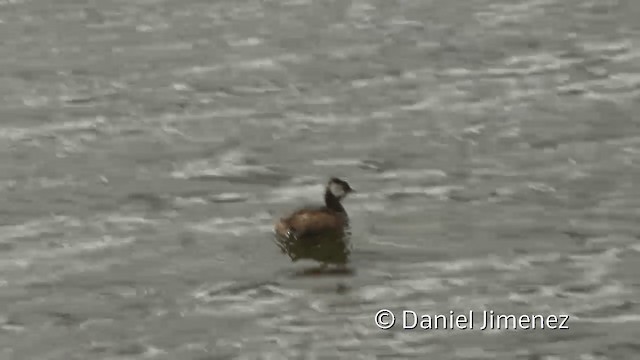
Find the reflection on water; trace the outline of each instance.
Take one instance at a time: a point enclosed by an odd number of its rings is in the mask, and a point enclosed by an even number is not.
[[[307,236],[297,237],[293,235],[285,236],[275,233],[274,238],[276,244],[284,254],[288,255],[292,262],[306,259],[315,261],[321,263],[321,268],[326,269],[331,265],[336,265],[341,268],[345,268],[349,261],[349,257],[351,252],[351,232],[348,227],[342,231],[339,231],[312,236]]]

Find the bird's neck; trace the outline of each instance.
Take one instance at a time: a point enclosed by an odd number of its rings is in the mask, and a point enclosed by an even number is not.
[[[344,214],[345,210],[341,203],[339,198],[334,195],[328,190],[326,190],[324,196],[326,207],[337,212],[342,212]]]

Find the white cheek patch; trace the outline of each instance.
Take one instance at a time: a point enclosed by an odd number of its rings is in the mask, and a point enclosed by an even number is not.
[[[345,194],[345,192],[342,186],[338,184],[332,183],[329,188],[330,188],[330,192],[335,196],[338,197],[343,197]]]

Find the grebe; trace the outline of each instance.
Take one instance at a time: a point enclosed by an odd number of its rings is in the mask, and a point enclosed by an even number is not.
[[[321,207],[308,207],[302,208],[294,212],[286,218],[282,218],[276,223],[274,231],[279,236],[290,239],[303,240],[311,238],[323,237],[329,235],[342,235],[349,222],[347,213],[341,202],[349,193],[355,192],[347,182],[338,178],[333,177],[327,183],[324,195],[325,206]]]

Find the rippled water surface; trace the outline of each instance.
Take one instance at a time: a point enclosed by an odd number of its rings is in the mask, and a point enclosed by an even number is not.
[[[636,359],[640,356],[640,229],[640,21],[640,2],[635,0],[311,1],[199,0],[75,1],[0,0],[0,359],[372,359],[377,358],[581,360]],[[322,186],[330,175],[346,178],[358,192],[344,202],[352,222],[350,272],[311,274],[303,271],[314,263],[290,261],[270,239],[274,219],[303,203],[321,201]],[[432,314],[489,309],[508,314],[570,314],[570,330],[488,331],[377,329],[372,316],[382,308]]]

